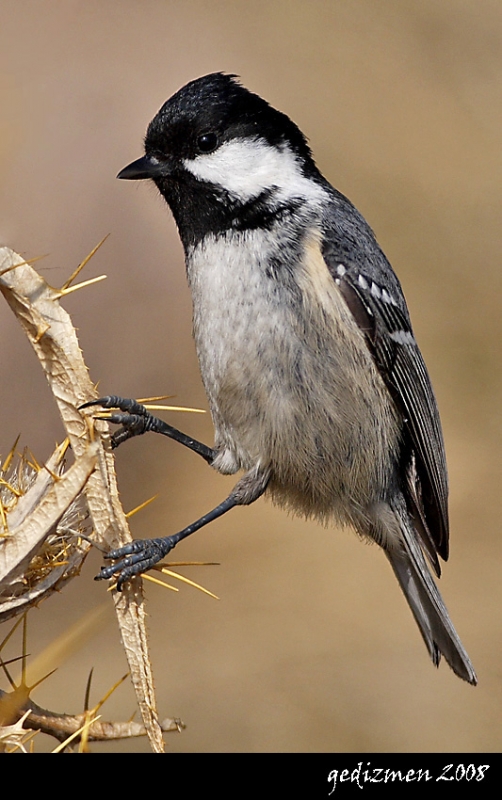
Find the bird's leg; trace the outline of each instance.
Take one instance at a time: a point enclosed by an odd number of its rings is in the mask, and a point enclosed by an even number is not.
[[[121,548],[109,552],[104,558],[117,562],[109,566],[103,567],[95,579],[108,579],[116,575],[117,581],[117,590],[121,591],[122,585],[129,579],[146,571],[156,564],[174,548],[177,543],[224,514],[235,506],[251,504],[263,494],[269,481],[270,475],[269,470],[262,470],[255,468],[244,475],[225,500],[209,512],[182,530],[172,536],[143,540],[136,540]]]
[[[119,413],[113,413],[106,417],[97,417],[97,419],[104,419],[109,422],[121,425],[121,428],[114,433],[111,438],[112,447],[116,448],[123,442],[132,437],[144,434],[149,431],[162,434],[182,444],[201,456],[207,462],[211,464],[217,452],[211,448],[181,432],[160,419],[154,416],[141,404],[134,400],[115,396],[107,396],[83,404],[80,408],[85,408],[93,406],[100,406],[105,409],[119,409]]]

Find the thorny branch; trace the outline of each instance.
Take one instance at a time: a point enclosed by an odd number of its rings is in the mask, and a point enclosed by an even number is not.
[[[56,527],[71,502],[83,491],[92,522],[94,541],[106,550],[117,548],[132,540],[127,520],[119,500],[113,458],[106,424],[89,418],[79,411],[79,405],[98,396],[88,374],[70,317],[60,305],[60,298],[79,287],[69,285],[75,274],[62,289],[54,289],[20,256],[7,248],[0,248],[0,290],[20,323],[36,353],[58,406],[75,461],[66,472],[61,466],[61,454],[57,451],[37,477],[31,489],[10,508],[0,500],[0,532],[5,533],[0,543],[1,593],[9,585],[14,588],[7,600],[10,605],[4,608],[6,617],[22,610],[23,571],[39,546]],[[127,584],[122,593],[112,592],[123,644],[143,721],[153,752],[164,752],[162,729],[158,721],[146,632],[144,600],[141,579],[134,579]],[[58,586],[58,580],[67,579],[76,573],[90,545],[73,535],[72,564],[69,573],[66,564],[57,566],[62,571],[53,582],[45,577],[46,585],[34,587],[42,595]],[[0,614],[5,598],[0,595]]]
[[[52,736],[62,742],[81,727],[86,722],[86,713],[74,715],[55,713],[39,706],[30,698],[18,708],[18,713],[21,717],[27,710],[29,713],[23,722],[25,728],[37,730]],[[146,730],[144,725],[136,721],[118,722],[111,722],[99,720],[89,726],[87,737],[88,741],[100,741],[115,740],[146,736]],[[183,722],[178,719],[166,718],[159,723],[163,732],[169,732],[180,731],[184,726]],[[0,703],[7,693],[0,690]]]

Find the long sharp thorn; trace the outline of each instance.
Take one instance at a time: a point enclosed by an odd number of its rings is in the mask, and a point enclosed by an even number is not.
[[[71,284],[85,266],[103,244],[109,236],[111,234],[107,234],[91,251],[84,259],[68,279],[63,285],[59,291],[64,294]]]

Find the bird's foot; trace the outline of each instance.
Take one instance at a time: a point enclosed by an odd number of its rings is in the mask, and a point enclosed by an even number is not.
[[[111,439],[112,448],[115,448],[128,439],[156,429],[157,423],[162,423],[148,411],[145,406],[135,400],[113,395],[109,395],[83,404],[80,408],[84,409],[92,406],[100,406],[104,409],[118,409],[118,412],[105,416],[96,416],[97,419],[102,419],[121,426],[118,430],[113,433]]]
[[[176,441],[188,448],[202,457],[207,463],[212,464],[216,454],[215,450],[187,435],[160,419],[152,415],[145,406],[133,399],[128,399],[118,396],[110,395],[83,404],[80,408],[84,409],[93,406],[100,406],[104,409],[118,409],[118,412],[112,413],[106,416],[95,416],[100,419],[122,426],[110,436],[112,448],[116,448],[123,442],[133,437],[141,435],[147,432],[159,433]]]
[[[141,574],[155,565],[172,550],[179,540],[178,535],[174,536],[144,540],[136,540],[123,547],[111,551],[103,557],[109,560],[113,560],[115,563],[102,568],[95,580],[109,579],[116,576],[117,583],[116,588],[121,592],[123,584],[131,578]]]

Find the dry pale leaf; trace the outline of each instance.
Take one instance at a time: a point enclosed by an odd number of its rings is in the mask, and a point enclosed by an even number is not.
[[[7,525],[0,546],[0,622],[25,611],[52,592],[59,591],[64,583],[76,574],[90,547],[88,542],[78,538],[78,532],[60,525],[61,521],[80,495],[96,465],[97,443],[91,443],[85,453],[64,473],[57,475],[66,446],[58,447],[45,466],[41,468],[29,489],[20,496],[10,512],[4,508],[4,520]]]

